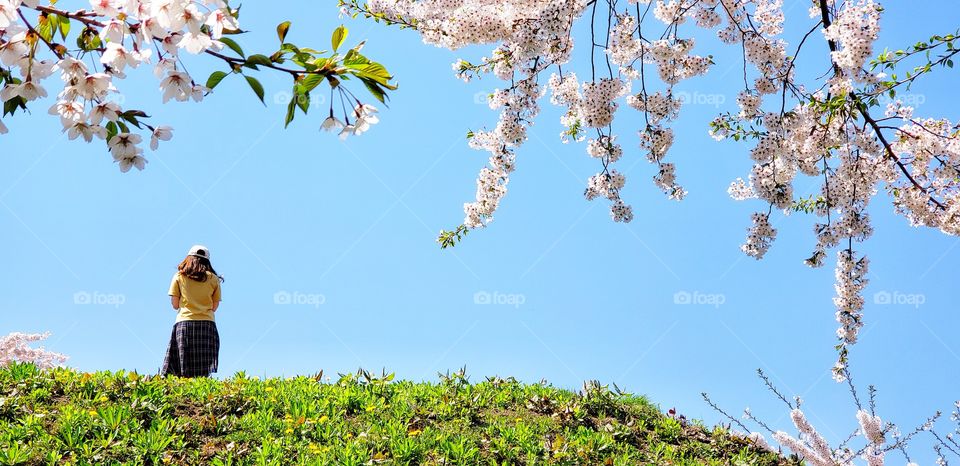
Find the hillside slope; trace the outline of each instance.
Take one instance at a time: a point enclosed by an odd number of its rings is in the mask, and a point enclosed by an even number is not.
[[[471,384],[461,372],[441,377],[439,383],[412,383],[359,371],[331,383],[320,376],[262,380],[239,373],[228,380],[162,378],[123,372],[79,373],[65,368],[40,373],[34,366],[16,364],[0,370],[0,464],[307,464],[311,465],[424,464],[484,464],[619,465],[657,464],[762,465],[793,464],[719,428],[711,430],[662,413],[642,397],[616,393],[596,384],[587,384],[579,394],[542,384],[526,385],[511,379],[490,378]]]

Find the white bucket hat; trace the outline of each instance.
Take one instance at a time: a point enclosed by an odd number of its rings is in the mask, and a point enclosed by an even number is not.
[[[190,251],[188,252],[188,256],[194,256],[204,258],[210,260],[210,251],[206,246],[197,244],[191,247]]]

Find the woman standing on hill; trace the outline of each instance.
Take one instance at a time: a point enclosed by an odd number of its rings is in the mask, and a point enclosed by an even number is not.
[[[209,249],[201,245],[195,245],[190,250],[187,256],[180,264],[172,280],[169,291],[172,307],[178,312],[160,374],[184,377],[209,377],[210,373],[217,372],[220,341],[214,317],[221,300],[221,284],[223,280],[211,266]]]

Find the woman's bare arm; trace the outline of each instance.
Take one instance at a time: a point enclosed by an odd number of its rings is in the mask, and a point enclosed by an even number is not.
[[[219,306],[219,301],[215,302],[214,301],[212,308],[212,312],[216,312]]]
[[[180,308],[180,297],[178,296],[171,296],[171,303],[174,310],[179,310]]]

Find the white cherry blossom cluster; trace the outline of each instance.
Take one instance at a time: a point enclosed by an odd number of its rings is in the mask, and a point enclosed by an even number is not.
[[[783,4],[783,0],[758,0],[754,14],[754,21],[758,24],[757,29],[761,34],[769,36],[776,36],[783,32],[784,15],[782,10]]]
[[[868,283],[867,275],[869,262],[865,256],[858,259],[850,249],[841,249],[838,253],[838,261],[835,273],[836,278],[834,302],[837,308],[836,319],[840,324],[837,334],[843,348],[840,359],[833,369],[834,379],[839,382],[844,380],[844,371],[846,359],[846,347],[857,342],[858,334],[863,325],[863,317],[862,313],[864,302],[862,291]]]
[[[769,249],[776,237],[777,231],[770,223],[769,218],[769,213],[763,213],[757,212],[752,215],[753,224],[749,230],[746,241],[741,247],[742,252],[750,256],[759,259],[763,257]]]
[[[848,77],[859,80],[863,78],[865,74],[862,69],[863,65],[873,54],[873,44],[879,36],[881,6],[871,0],[860,0],[856,2],[846,1],[844,7],[838,10],[831,25],[823,29],[823,34],[826,39],[834,42],[839,46],[839,50],[831,52],[834,63],[846,72]]]
[[[654,93],[631,95],[626,98],[628,105],[641,112],[645,112],[651,123],[656,124],[665,119],[670,120],[675,119],[678,115],[682,102],[678,99],[659,91]]]
[[[756,198],[757,196],[751,185],[747,184],[742,178],[738,178],[733,182],[732,182],[727,191],[732,199],[739,201]]]
[[[616,136],[603,136],[598,139],[592,139],[588,142],[587,151],[591,157],[602,160],[606,164],[616,162],[622,155],[622,149],[619,145],[615,143]]]
[[[904,215],[912,225],[934,227],[949,235],[960,235],[960,137],[957,132],[958,124],[945,119],[917,119],[912,117],[912,109],[899,106],[891,118],[901,120],[903,124],[899,126],[894,140],[890,142],[892,152],[900,157],[909,168],[913,180],[925,188],[920,189],[908,179],[896,178],[891,187],[894,193],[894,205],[898,213]],[[941,199],[939,206],[933,199]]]
[[[710,58],[690,54],[696,42],[692,39],[660,40],[654,41],[649,47],[648,53],[643,56],[645,62],[655,64],[660,78],[666,83],[671,85],[676,84],[685,79],[705,74],[712,63]]]
[[[520,99],[509,97],[544,71],[556,67],[543,89],[551,91],[550,103],[567,108],[561,122],[566,129],[560,134],[563,141],[584,141],[591,132],[587,153],[603,163],[602,171],[590,178],[586,192],[588,199],[602,197],[611,201],[611,217],[616,221],[629,221],[633,216],[632,210],[619,196],[619,191],[597,181],[612,177],[610,165],[620,159],[623,149],[613,143],[601,154],[599,148],[614,139],[613,127],[620,100],[626,97],[628,105],[644,113],[648,125],[639,131],[641,148],[648,152],[647,159],[659,167],[653,181],[672,199],[682,199],[687,192],[676,183],[676,166],[662,161],[674,140],[672,129],[663,125],[677,116],[681,102],[672,96],[672,87],[683,79],[704,74],[712,63],[711,58],[690,54],[695,44],[691,38],[679,38],[675,29],[690,16],[711,27],[719,23],[717,0],[656,2],[654,16],[666,26],[666,33],[654,41],[641,35],[640,15],[628,10],[621,12],[606,11],[612,17],[604,58],[618,67],[603,78],[593,71],[590,79],[582,80],[573,72],[563,70],[573,51],[572,29],[575,20],[597,6],[597,1],[517,0],[498,2],[479,0],[374,0],[362,5],[358,2],[347,2],[347,11],[364,12],[391,23],[416,28],[425,43],[451,49],[478,44],[499,44],[477,66],[462,59],[453,64],[454,71],[465,80],[486,72],[513,83],[511,88],[497,91],[491,96],[490,106],[502,112],[495,130],[474,133],[470,146],[490,151],[500,160],[502,151],[508,151],[511,171],[515,157],[512,150],[525,140],[525,128],[538,111],[533,100],[524,108],[522,103],[537,92],[522,91]],[[506,191],[509,172],[491,164],[478,176],[477,201],[465,204],[466,218],[464,224],[471,228],[486,225]],[[631,95],[634,80],[643,79],[644,66],[652,66],[668,88],[654,92]]]
[[[856,416],[860,426],[860,433],[869,443],[862,456],[867,462],[869,466],[883,466],[885,454],[884,446],[886,442],[886,437],[883,424],[880,417],[863,409],[859,409]]]
[[[225,30],[238,30],[238,25],[231,11],[222,0],[90,0],[90,10],[68,12],[40,6],[38,1],[0,0],[0,57],[3,65],[20,73],[19,83],[8,79],[0,94],[4,103],[18,98],[24,104],[47,96],[48,78],[58,71],[63,85],[48,113],[59,116],[63,129],[71,139],[81,138],[90,143],[94,138],[105,139],[114,160],[125,173],[132,167],[143,169],[146,162],[141,146],[142,136],[131,132],[133,127],[147,131],[155,151],[159,141],[171,140],[173,130],[168,126],[155,127],[144,123],[145,113],[123,107],[110,99],[117,92],[116,81],[125,78],[128,70],[156,61],[153,72],[159,78],[163,101],[200,101],[209,90],[195,82],[183,68],[178,56],[182,50],[192,55],[222,48],[221,38]],[[49,15],[55,14],[85,26],[80,40],[88,43],[84,49],[72,50],[47,38],[39,37],[33,23],[21,21],[20,15],[30,8],[43,14],[37,21],[49,21]],[[49,48],[55,60],[40,60],[38,48]],[[85,55],[95,57],[89,62],[84,60]],[[0,123],[0,133],[8,129]]]
[[[49,332],[41,334],[28,334],[15,332],[0,338],[0,367],[5,366],[13,362],[32,363],[36,365],[41,369],[48,369],[62,365],[69,357],[59,353],[47,351],[43,347],[35,348],[30,345],[46,340],[50,336]]]
[[[534,119],[539,110],[538,100],[542,92],[532,79],[526,79],[515,85],[509,92],[496,91],[491,105],[503,106],[498,125],[491,131],[479,131],[471,135],[470,146],[475,149],[487,151],[490,155],[487,167],[483,168],[477,179],[476,201],[464,204],[465,219],[463,224],[471,228],[481,227],[493,220],[493,216],[506,192],[510,174],[515,168],[515,155],[514,148],[526,140],[526,128],[522,122]]]
[[[580,142],[584,140],[583,132],[580,127],[581,125],[578,115],[578,106],[582,96],[580,89],[580,84],[575,73],[569,72],[562,76],[554,72],[549,79],[548,86],[551,92],[550,102],[554,105],[566,108],[566,112],[561,118],[561,124],[567,129],[560,133],[561,142],[567,143],[573,140]]]
[[[547,87],[551,92],[550,100],[552,104],[566,107],[566,112],[560,122],[567,128],[560,136],[565,143],[571,138],[579,141],[584,139],[584,129],[592,128],[597,131],[598,136],[589,140],[587,146],[587,152],[592,158],[600,160],[604,170],[590,178],[585,194],[589,201],[601,196],[611,201],[610,215],[616,222],[630,222],[633,218],[632,207],[623,202],[619,193],[625,182],[624,174],[610,172],[610,165],[620,160],[623,152],[622,147],[615,142],[617,136],[605,134],[603,129],[611,124],[618,105],[614,100],[629,92],[628,84],[618,79],[604,79],[597,82],[578,83],[576,74],[571,72],[562,77],[556,73],[551,75]],[[609,183],[600,180],[618,180],[613,186]]]
[[[741,119],[749,119],[756,118],[760,113],[760,106],[762,102],[762,97],[758,95],[745,90],[738,94],[737,103],[740,110],[738,117]]]
[[[774,430],[776,426],[757,417],[749,407],[743,410],[743,416],[739,419],[733,417],[711,400],[706,393],[701,394],[709,406],[728,420],[731,434],[750,441],[755,447],[779,453],[789,461],[797,461],[814,466],[883,466],[888,460],[892,464],[918,465],[912,460],[909,449],[918,437],[929,433],[934,440],[933,447],[937,454],[936,464],[946,464],[946,457],[952,454],[959,457],[955,435],[960,432],[960,401],[955,402],[951,417],[953,431],[942,435],[936,429],[942,413],[938,411],[912,430],[903,433],[896,424],[882,419],[877,412],[877,389],[871,385],[866,396],[862,395],[852,380],[849,368],[843,368],[844,380],[855,415],[857,428],[835,445],[831,445],[810,421],[807,413],[802,409],[803,399],[798,396],[790,398],[779,390],[763,370],[758,369],[757,373],[766,386],[767,390],[787,407],[790,420],[797,433],[791,434],[783,430]],[[763,432],[767,433],[782,449],[774,448],[767,442]],[[903,455],[900,462],[891,460],[890,455]],[[757,424],[762,432],[752,431],[750,423]]]
[[[638,20],[634,15],[622,14],[616,17],[617,21],[611,31],[609,40],[610,44],[607,54],[611,62],[621,67],[624,74],[632,79],[639,79],[640,73],[633,66],[636,61],[644,55],[644,42],[637,37]]]
[[[810,423],[801,409],[795,408],[789,414],[799,434],[797,438],[783,431],[773,432],[773,437],[778,443],[792,452],[812,466],[854,466],[858,457],[869,466],[883,466],[887,451],[903,446],[886,445],[887,433],[894,433],[895,427],[891,424],[884,425],[880,417],[864,409],[858,409],[856,416],[860,427],[853,436],[863,437],[867,444],[858,450],[852,450],[847,445],[853,437],[849,438],[839,448],[833,449],[826,440]],[[906,466],[917,466],[912,462],[908,462]]]
[[[604,128],[612,124],[615,112],[617,111],[618,105],[615,100],[629,92],[629,88],[626,83],[619,79],[606,78],[593,82],[584,82],[581,86],[582,97],[577,104],[577,119],[585,126],[589,128]]]
[[[581,15],[588,2],[584,0],[566,1],[512,1],[500,2],[457,0],[373,0],[362,6],[364,10],[392,23],[415,26],[425,43],[451,49],[477,44],[499,43],[479,66],[460,60],[452,65],[460,78],[467,80],[478,73],[491,73],[503,80],[512,82],[509,88],[496,91],[490,100],[491,107],[500,110],[500,117],[494,130],[472,132],[470,146],[490,153],[489,165],[483,169],[477,179],[476,201],[464,204],[464,225],[470,228],[480,227],[489,223],[507,190],[509,175],[515,168],[515,148],[526,141],[526,129],[539,112],[538,100],[546,91],[537,82],[538,75],[551,66],[564,64],[569,61],[572,44],[571,28],[575,18]],[[587,98],[590,105],[582,109],[598,124],[612,120],[611,98],[604,101],[608,92],[619,92],[620,83],[612,81],[583,86],[583,98],[575,76],[570,83],[577,100]],[[362,8],[357,3],[347,8]]]
[[[834,466],[838,463],[834,459],[834,453],[827,442],[808,421],[803,411],[798,408],[790,411],[790,417],[800,434],[797,439],[782,431],[776,432],[773,436],[776,441],[789,449],[809,463],[814,466]]]

